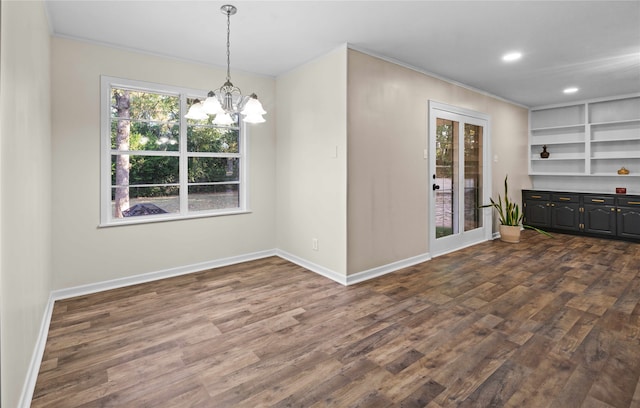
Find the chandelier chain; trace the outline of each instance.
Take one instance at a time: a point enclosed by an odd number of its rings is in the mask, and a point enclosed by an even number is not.
[[[230,82],[230,15],[231,13],[229,9],[227,12],[227,41],[226,45],[227,49],[227,82]]]

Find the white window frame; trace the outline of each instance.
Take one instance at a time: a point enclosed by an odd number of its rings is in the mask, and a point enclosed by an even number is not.
[[[99,227],[106,227],[196,218],[248,213],[248,185],[247,174],[248,152],[246,127],[240,120],[239,139],[239,152],[232,156],[239,158],[239,206],[235,208],[204,211],[188,211],[188,179],[187,165],[189,157],[203,156],[197,152],[187,153],[187,120],[183,117],[187,110],[187,98],[206,98],[206,91],[141,81],[118,78],[102,75],[101,80],[101,124],[100,137],[101,141],[100,200],[100,220]],[[180,97],[180,147],[177,153],[180,164],[179,189],[180,193],[180,212],[172,213],[120,218],[113,217],[111,194],[111,157],[113,152],[111,148],[111,89],[115,87],[176,96]],[[162,155],[166,152],[135,152],[135,154],[145,154]]]

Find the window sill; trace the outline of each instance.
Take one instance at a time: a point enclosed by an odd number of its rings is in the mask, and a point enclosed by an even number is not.
[[[160,215],[152,215],[140,217],[136,217],[124,218],[120,220],[99,224],[97,228],[106,228],[154,223],[176,221],[223,216],[252,213],[252,211],[244,209],[239,209],[235,210],[229,210],[217,212],[206,212],[194,213],[187,215],[166,214]]]

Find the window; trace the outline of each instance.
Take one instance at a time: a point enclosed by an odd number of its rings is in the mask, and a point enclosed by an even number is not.
[[[101,225],[114,225],[246,212],[244,134],[238,119],[233,126],[214,126],[210,120],[184,119],[184,114],[197,96],[201,97],[205,92],[106,77],[102,77],[102,198]]]

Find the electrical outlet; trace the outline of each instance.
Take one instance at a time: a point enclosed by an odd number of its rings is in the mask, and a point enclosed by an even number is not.
[[[317,238],[313,238],[312,241],[312,249],[316,251],[318,251],[318,240]]]

